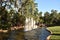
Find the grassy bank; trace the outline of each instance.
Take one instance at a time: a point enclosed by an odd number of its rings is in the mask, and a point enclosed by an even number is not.
[[[58,35],[52,35],[51,38],[51,40],[60,40],[60,36]]]
[[[48,27],[48,28],[52,33],[53,34],[60,34],[60,26],[55,26],[53,27]]]
[[[49,39],[54,40],[60,40],[60,26],[56,26],[52,27],[48,27],[47,29],[51,31],[52,33],[51,38]]]

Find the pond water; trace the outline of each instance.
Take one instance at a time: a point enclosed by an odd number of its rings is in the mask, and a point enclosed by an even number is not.
[[[38,28],[34,30],[29,31],[25,33],[25,37],[26,39],[35,40],[46,40],[47,36],[49,36],[51,34],[50,31],[49,31],[44,27],[40,28]]]
[[[25,31],[25,32],[20,30],[13,30],[13,31],[11,31],[8,33],[8,36],[6,37],[5,38],[3,37],[1,40],[46,40],[46,37],[49,35],[50,35],[50,32],[46,28],[38,28],[30,31]],[[7,35],[7,34],[6,35]],[[2,36],[2,35],[1,35]],[[4,39],[3,38],[4,38]]]

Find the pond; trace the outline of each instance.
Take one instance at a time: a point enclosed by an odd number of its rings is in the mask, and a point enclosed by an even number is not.
[[[38,28],[27,32],[25,33],[25,37],[26,39],[35,40],[46,40],[47,36],[49,36],[51,34],[50,31],[49,31],[44,27],[40,28]]]
[[[14,30],[9,32],[9,33],[3,33],[3,34],[1,33],[2,35],[0,35],[2,37],[0,38],[1,40],[46,40],[46,38],[48,35],[50,35],[50,32],[46,28],[37,28],[37,29],[34,29],[30,31],[25,31],[25,32],[23,30]],[[5,34],[3,35],[3,34]],[[4,36],[5,35],[5,36]]]

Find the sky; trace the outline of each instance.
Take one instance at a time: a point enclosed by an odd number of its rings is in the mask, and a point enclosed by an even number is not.
[[[45,11],[51,12],[52,9],[57,10],[58,10],[59,13],[60,11],[60,0],[35,0],[36,3],[38,3],[38,8],[39,12],[42,11],[43,12],[47,12]]]

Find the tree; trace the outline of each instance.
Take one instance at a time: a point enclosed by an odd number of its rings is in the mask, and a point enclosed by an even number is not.
[[[50,18],[51,20],[51,22],[54,26],[57,21],[57,10],[51,10]]]
[[[48,25],[48,26],[51,25],[49,26],[59,25],[59,21],[60,23],[59,18],[59,12],[58,14],[57,10],[51,10],[51,13],[47,12],[44,13],[44,23]]]
[[[25,25],[25,16],[21,15],[20,15],[17,13],[15,13],[12,20],[12,25],[14,26],[18,26],[23,25],[21,26]]]
[[[34,19],[37,23],[39,19],[38,13],[38,9],[36,7],[36,10],[34,12]]]
[[[2,23],[2,19],[5,21],[3,23],[6,23],[2,25],[6,26],[4,25],[7,24],[5,25],[9,25],[9,27],[12,26],[20,25],[20,24],[24,25],[25,19],[26,17],[30,18],[34,16],[34,13],[36,9],[34,8],[36,7],[35,4],[37,3],[34,3],[34,0],[0,0],[0,6],[1,4],[0,9],[0,15],[1,13],[0,18],[0,23],[2,26],[1,22]],[[3,12],[3,10],[4,10],[4,11]],[[9,10],[9,11],[8,12],[8,10]],[[7,27],[7,28],[8,28],[8,27]]]
[[[6,29],[10,27],[9,23],[8,25],[8,19],[7,21],[9,14],[8,16],[8,11],[4,8],[6,7],[1,7],[0,12],[0,28],[2,29]]]
[[[39,22],[42,23],[44,22],[42,14],[42,12],[39,12],[38,14],[39,18]]]
[[[7,29],[7,28],[10,28],[11,26],[13,26],[13,25],[15,26],[14,24],[16,24],[17,26],[18,22],[20,22],[21,23],[21,19],[25,20],[25,17],[23,15],[22,16],[18,15],[18,11],[16,11],[16,8],[18,8],[17,10],[21,7],[19,7],[20,5],[18,5],[18,4],[21,4],[19,2],[22,2],[18,0],[0,0],[0,4],[1,6],[0,6],[0,27],[1,29]],[[25,21],[22,21],[22,24],[24,24],[23,22]],[[14,7],[12,7],[12,4]],[[7,11],[10,10],[10,11]],[[14,9],[15,8],[15,10]],[[21,19],[20,18],[21,17]],[[13,22],[13,21],[15,21]],[[17,22],[17,21],[19,21]],[[19,1],[19,2],[18,1]],[[17,4],[18,3],[18,4]],[[16,11],[16,12],[15,11]],[[24,17],[24,18],[23,17]],[[15,19],[16,18],[16,19]]]
[[[50,24],[50,17],[49,19],[50,15],[49,12],[45,12],[44,15],[44,23],[48,25]]]

